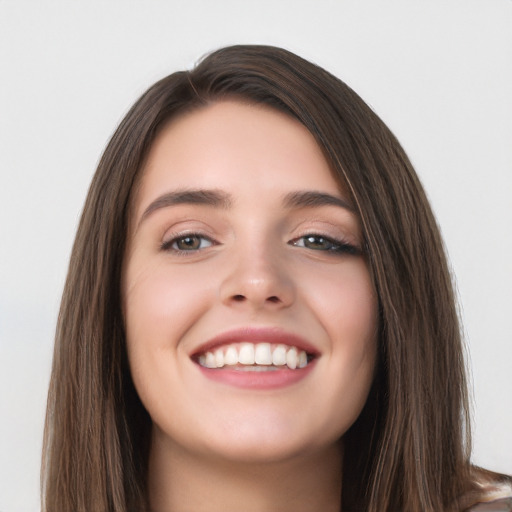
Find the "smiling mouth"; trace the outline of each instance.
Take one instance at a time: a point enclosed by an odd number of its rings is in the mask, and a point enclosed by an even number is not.
[[[193,358],[201,367],[211,369],[227,369],[248,372],[260,372],[275,371],[287,369],[293,370],[305,368],[316,357],[297,347],[283,344],[242,342],[230,344],[200,353]]]

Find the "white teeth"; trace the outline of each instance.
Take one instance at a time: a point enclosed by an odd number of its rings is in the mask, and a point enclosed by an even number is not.
[[[206,355],[205,362],[205,366],[208,368],[216,368],[217,366],[214,354],[211,352],[207,352]]]
[[[222,368],[226,366],[232,366],[243,365],[244,369],[258,371],[275,370],[286,365],[290,369],[303,368],[308,365],[308,358],[307,353],[303,350],[299,350],[295,347],[291,347],[281,344],[272,346],[270,343],[260,343],[256,344],[248,343],[241,343],[237,349],[237,345],[231,345],[226,348],[219,348],[199,355],[197,360],[200,366],[212,369]]]
[[[298,361],[298,357],[297,350],[294,346],[287,351],[286,358],[286,362],[287,366],[291,369],[296,369]]]
[[[222,350],[223,349],[217,349],[215,352],[215,357],[216,367],[218,368],[222,368],[224,365],[224,354]]]
[[[255,354],[254,358],[256,364],[265,365],[272,365],[272,356],[270,343],[258,343],[255,348]]]
[[[277,366],[282,366],[286,364],[286,355],[287,347],[284,345],[278,345],[274,350],[272,354],[272,363]]]
[[[255,364],[255,354],[254,345],[250,343],[242,343],[239,353],[238,360],[240,364],[251,365]]]
[[[226,365],[234,365],[238,364],[238,353],[234,346],[229,346],[227,350],[224,357],[224,361]]]

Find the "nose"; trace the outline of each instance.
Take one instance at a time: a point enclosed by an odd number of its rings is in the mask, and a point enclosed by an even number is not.
[[[233,307],[245,307],[255,310],[266,309],[275,310],[288,307],[295,301],[295,288],[289,273],[288,266],[281,256],[269,250],[254,251],[248,250],[242,250],[229,262],[229,270],[222,281],[220,289],[220,296],[223,304]]]

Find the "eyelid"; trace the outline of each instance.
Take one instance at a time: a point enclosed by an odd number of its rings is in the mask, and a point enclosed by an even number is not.
[[[316,213],[309,216],[299,216],[296,220],[290,227],[290,233],[297,233],[297,237],[311,235],[323,236],[338,241],[347,242],[353,245],[360,246],[361,235],[359,224],[356,218],[352,215],[348,217],[345,215],[340,217],[331,215],[327,216]]]

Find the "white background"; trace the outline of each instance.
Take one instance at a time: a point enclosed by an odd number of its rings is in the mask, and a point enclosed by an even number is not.
[[[346,81],[381,115],[402,142],[425,186],[439,220],[457,280],[474,382],[475,463],[512,474],[512,336],[510,331],[512,312],[512,0],[327,0],[305,1],[298,0],[66,1],[0,1],[0,512],[37,510],[39,461],[46,392],[50,369],[54,327],[75,228],[91,176],[106,141],[129,106],[155,80],[175,70],[190,67],[202,54],[224,45],[238,43],[263,43],[281,45],[323,66]]]

